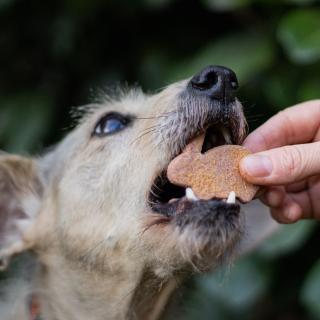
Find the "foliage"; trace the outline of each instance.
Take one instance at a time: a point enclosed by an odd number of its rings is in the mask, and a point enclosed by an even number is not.
[[[320,11],[319,0],[134,0],[113,0],[108,1],[88,0],[43,1],[39,0],[0,0],[0,145],[2,149],[24,153],[37,152],[61,139],[71,122],[69,114],[70,106],[88,103],[96,90],[114,82],[140,83],[145,90],[154,90],[175,80],[190,76],[207,64],[221,64],[231,67],[237,72],[241,86],[239,96],[245,106],[251,128],[254,128],[280,109],[301,101],[320,97]],[[286,227],[269,241],[257,252],[237,262],[227,274],[217,273],[192,280],[182,319],[320,319],[320,271],[318,250],[320,231],[317,224],[305,222]]]

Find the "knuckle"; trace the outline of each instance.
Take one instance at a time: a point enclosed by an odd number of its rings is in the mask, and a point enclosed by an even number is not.
[[[280,158],[280,167],[282,171],[290,176],[290,178],[294,177],[298,177],[300,175],[303,168],[303,158],[300,149],[296,146],[286,146],[282,148],[282,154]]]

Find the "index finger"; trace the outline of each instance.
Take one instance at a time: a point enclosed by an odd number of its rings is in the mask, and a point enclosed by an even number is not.
[[[280,112],[271,118],[264,124],[250,134],[244,142],[244,146],[253,152],[258,152],[262,151],[287,145],[306,143],[313,141],[319,130],[320,126],[320,100],[314,100],[302,103],[286,109]]]

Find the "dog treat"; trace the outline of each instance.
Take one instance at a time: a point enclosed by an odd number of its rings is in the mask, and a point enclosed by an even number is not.
[[[224,199],[228,198],[227,202],[234,203],[236,197],[242,202],[248,202],[253,199],[258,190],[258,186],[250,184],[244,180],[240,174],[239,167],[240,160],[251,153],[246,148],[236,145],[225,145],[213,148],[202,154],[201,150],[204,140],[204,135],[198,137],[188,144],[183,153],[172,160],[168,167],[167,176],[171,183],[187,188],[187,191],[196,199],[209,200],[215,198]]]

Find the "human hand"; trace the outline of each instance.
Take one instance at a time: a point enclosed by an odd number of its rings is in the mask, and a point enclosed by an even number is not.
[[[248,136],[243,145],[255,153],[243,159],[240,164],[241,173],[248,182],[267,187],[261,198],[262,201],[271,208],[271,214],[278,221],[282,223],[291,223],[304,218],[311,218],[320,219],[320,100],[313,100],[292,107],[280,112]]]

